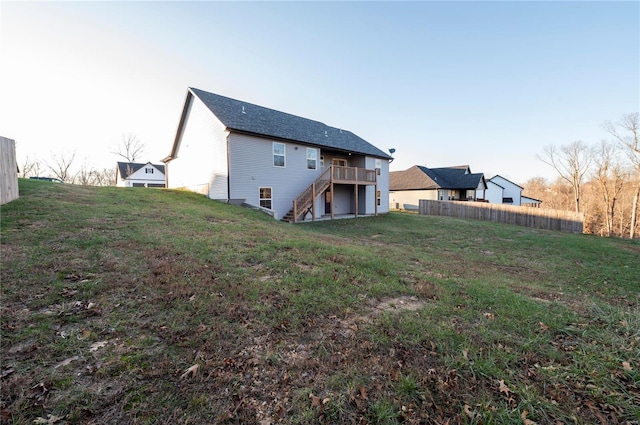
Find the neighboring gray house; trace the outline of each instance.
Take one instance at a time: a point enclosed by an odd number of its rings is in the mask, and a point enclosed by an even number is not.
[[[499,175],[496,175],[487,181],[487,188],[482,195],[487,202],[495,204],[505,204],[517,206],[521,206],[525,205],[530,206],[538,206],[542,201],[535,199],[522,196],[522,187]]]
[[[439,168],[429,168],[417,165],[405,170],[390,173],[390,191],[389,202],[391,208],[400,209],[417,210],[420,199],[430,200],[481,201],[485,200],[479,194],[483,193],[488,188],[482,173],[471,173],[469,165]]]
[[[297,116],[189,87],[171,152],[163,161],[167,166],[167,183],[169,188],[183,188],[202,193],[213,199],[232,203],[245,204],[265,210],[275,218],[289,221],[312,220],[325,216],[348,215],[372,215],[389,212],[387,202],[381,203],[381,199],[388,199],[388,171],[390,156],[351,132]]]
[[[123,187],[138,187],[161,188],[166,187],[165,170],[165,165],[160,165],[149,163],[136,163],[118,162],[116,172],[116,186]]]

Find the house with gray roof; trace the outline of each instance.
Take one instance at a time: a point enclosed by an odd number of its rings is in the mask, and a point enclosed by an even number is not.
[[[150,162],[144,163],[122,162],[117,162],[116,175],[116,186],[123,187],[137,187],[160,188],[166,187],[165,176],[165,165],[159,164],[153,164]]]
[[[487,190],[487,185],[483,173],[472,173],[469,165],[439,168],[430,168],[416,165],[406,170],[390,172],[390,195],[389,200],[391,208],[400,209],[417,210],[420,199],[448,201],[485,201],[482,197],[477,196]]]
[[[294,222],[325,217],[372,215],[388,212],[389,166],[391,156],[349,131],[324,124],[320,122],[197,89],[189,87],[170,153],[163,161],[166,165],[167,183],[169,188],[182,188],[202,193],[212,199],[235,204],[244,204],[264,210],[275,218]]]

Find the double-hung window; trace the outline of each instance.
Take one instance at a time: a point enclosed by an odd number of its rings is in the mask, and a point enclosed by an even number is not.
[[[278,142],[273,142],[273,167],[285,167],[285,144]]]
[[[259,190],[259,205],[264,208],[268,209],[272,209],[272,188],[268,187],[260,187]]]
[[[317,150],[313,148],[306,148],[306,155],[307,169],[312,170],[316,170],[317,168]]]

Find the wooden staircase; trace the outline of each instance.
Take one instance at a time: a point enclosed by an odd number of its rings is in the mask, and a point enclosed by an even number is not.
[[[357,218],[357,189],[358,185],[377,185],[377,171],[362,168],[331,165],[309,186],[293,201],[293,207],[281,220],[295,223],[301,219],[304,220],[310,212],[314,218],[315,200],[321,195],[333,184],[346,184],[353,185],[355,196],[355,215]],[[377,204],[376,206],[376,216],[377,214]]]
[[[309,213],[313,214],[314,202],[331,185],[332,167],[330,166],[310,185],[293,201],[293,207],[281,220],[291,223],[294,223],[301,219],[304,220]]]

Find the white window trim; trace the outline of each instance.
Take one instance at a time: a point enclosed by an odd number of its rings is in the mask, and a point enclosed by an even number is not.
[[[258,205],[262,208],[268,209],[269,210],[273,210],[273,188],[271,187],[259,187],[259,201]],[[271,198],[263,198],[261,197],[261,193],[263,189],[269,189],[271,196]],[[261,204],[263,200],[269,200],[271,204],[271,208],[263,207]]]
[[[286,144],[282,142],[273,142],[272,145],[272,161],[273,167],[280,168],[286,168]],[[284,165],[276,165],[275,162],[275,157],[276,155],[284,157],[283,158]],[[276,144],[277,145],[282,145],[283,147],[283,154],[276,154],[275,149]]]
[[[306,162],[305,160],[306,165],[306,169],[312,171],[316,171],[318,168],[318,153],[317,149],[313,148],[306,148]],[[309,152],[315,152],[315,159],[313,159],[315,162],[315,167],[313,168],[309,168],[309,164],[308,161],[310,160],[309,155],[308,157]]]

